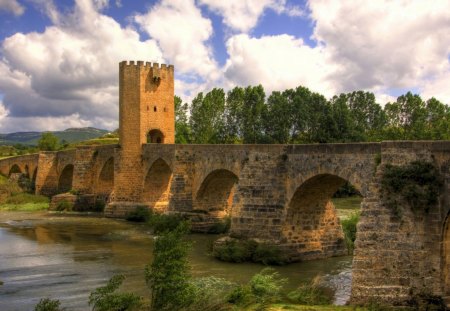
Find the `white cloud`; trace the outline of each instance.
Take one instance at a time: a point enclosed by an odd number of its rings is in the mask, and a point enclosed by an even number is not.
[[[230,57],[225,67],[225,75],[227,79],[231,84],[243,85],[253,85],[262,84],[267,91],[280,90],[296,87],[302,85],[307,87],[314,91],[330,96],[334,94],[333,86],[327,80],[327,74],[334,68],[327,61],[327,57],[324,51],[320,47],[312,48],[304,44],[302,40],[289,35],[269,36],[258,38],[251,38],[247,35],[242,34],[231,37],[227,42],[227,50]]]
[[[315,0],[309,2],[311,17],[315,23],[314,38],[326,47],[327,52],[331,55],[331,61],[340,66],[329,78],[340,92],[362,89],[370,90],[396,88],[406,88],[417,89],[435,79],[439,79],[447,69],[449,64],[448,57],[450,53],[450,13],[448,0],[423,1],[419,0],[391,1],[386,0],[358,2],[352,1],[337,1]]]
[[[424,85],[421,89],[421,94],[423,99],[428,99],[434,97],[437,99],[450,106],[450,65],[448,70],[440,74],[433,79],[426,81]]]
[[[17,16],[19,16],[23,14],[25,10],[25,8],[16,0],[0,0],[0,11],[4,11],[9,12]]]
[[[16,34],[5,39],[2,45],[3,58],[0,62],[0,93],[4,94],[3,104],[8,112],[8,119],[38,117],[35,122],[27,122],[27,126],[41,126],[41,130],[50,129],[56,126],[67,127],[71,120],[80,125],[85,124],[100,126],[108,124],[113,128],[117,126],[118,110],[118,83],[117,79],[118,63],[122,60],[145,60],[163,62],[162,54],[154,40],[140,41],[138,32],[130,28],[123,28],[113,19],[98,12],[98,5],[89,0],[77,0],[74,12],[54,20],[55,25],[49,27],[42,33]],[[48,122],[47,117],[57,117],[54,122]]]
[[[154,39],[157,41],[165,56],[170,62],[174,64],[177,71],[183,74],[198,75],[207,80],[215,80],[219,76],[217,65],[213,57],[213,53],[208,41],[213,33],[212,25],[210,20],[202,16],[200,9],[196,7],[193,0],[164,0],[159,3],[150,9],[148,13],[135,16],[135,22]]]
[[[303,16],[303,11],[297,6],[286,6],[286,0],[230,0],[226,1],[220,0],[200,0],[199,3],[207,6],[216,13],[222,15],[225,25],[236,31],[247,33],[257,25],[259,19],[263,14],[266,9],[271,9],[280,14],[284,13],[290,16]]]

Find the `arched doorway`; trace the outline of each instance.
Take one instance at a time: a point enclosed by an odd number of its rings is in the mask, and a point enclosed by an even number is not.
[[[59,177],[58,184],[58,193],[64,193],[70,191],[72,188],[73,172],[74,166],[71,164],[69,164],[64,167]]]
[[[169,198],[170,188],[172,177],[172,171],[167,163],[161,159],[157,159],[152,165],[148,171],[144,182],[143,195],[144,202],[146,202],[150,207],[159,211],[164,211],[167,209],[169,202]]]
[[[105,163],[102,168],[97,180],[96,189],[96,193],[98,198],[103,200],[106,202],[110,195],[113,190],[114,184],[114,157],[110,157]]]
[[[344,255],[348,253],[343,230],[334,205],[332,201],[333,196],[342,186],[346,184],[346,180],[338,176],[329,174],[320,174],[309,179],[304,182],[297,188],[288,205],[284,219],[282,230],[282,243],[294,251],[290,255],[292,261],[307,260]]]
[[[10,169],[8,176],[11,176],[11,174],[16,174],[20,173],[19,174],[23,172],[21,171],[20,167],[16,164],[14,164]]]
[[[149,132],[147,135],[147,143],[164,143],[164,137],[163,133],[159,130],[158,129],[154,129],[150,131]]]
[[[194,209],[210,213],[213,212],[220,212],[225,215],[231,215],[233,201],[235,189],[238,181],[238,177],[230,171],[224,169],[220,169],[212,172],[206,177],[202,183],[196,196],[196,199],[194,205]]]

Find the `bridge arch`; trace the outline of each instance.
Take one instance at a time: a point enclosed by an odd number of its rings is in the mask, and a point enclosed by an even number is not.
[[[345,255],[347,252],[342,228],[334,206],[331,199],[338,189],[348,181],[340,176],[329,174],[318,174],[306,180],[299,186],[291,197],[286,209],[282,226],[282,241],[294,249],[293,260],[305,260],[330,257],[333,256]]]
[[[10,169],[8,175],[9,176],[11,176],[11,174],[20,173],[22,173],[22,171],[19,166],[18,164],[13,164]]]
[[[209,173],[203,180],[195,197],[194,205],[194,209],[207,212],[221,212],[230,215],[232,211],[232,208],[234,195],[238,181],[238,177],[231,171],[224,169],[218,169]]]
[[[102,197],[106,201],[109,197],[113,190],[114,186],[114,157],[111,157],[107,160],[106,160],[101,168],[100,173],[98,174],[95,191],[96,195]]]
[[[72,164],[67,164],[63,169],[58,179],[58,193],[64,193],[70,191],[72,188],[73,175],[74,167]]]
[[[145,176],[144,184],[143,189],[143,201],[147,204],[152,208],[157,210],[164,211],[168,208],[169,200],[170,189],[172,178],[172,171],[169,165],[162,158],[158,158],[158,159],[154,161],[148,170]]]

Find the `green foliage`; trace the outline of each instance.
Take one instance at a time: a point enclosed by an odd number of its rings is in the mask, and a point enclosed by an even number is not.
[[[61,305],[61,304],[59,300],[53,300],[49,298],[42,298],[36,306],[35,305],[34,311],[60,311],[65,310],[59,306]]]
[[[66,200],[61,200],[61,201],[57,203],[56,208],[57,211],[72,211],[74,203],[73,205],[73,203]]]
[[[208,233],[215,234],[220,234],[227,233],[229,230],[231,226],[231,217],[228,216],[215,223],[208,231]]]
[[[118,293],[116,292],[123,282],[125,278],[123,275],[114,275],[108,282],[105,286],[97,288],[90,294],[89,299],[89,305],[93,307],[93,311],[118,311],[133,310],[139,308],[142,304],[142,298],[132,293]]]
[[[127,213],[126,217],[125,217],[127,221],[138,222],[147,222],[151,219],[152,214],[151,210],[146,206],[136,206],[134,210]]]
[[[213,250],[213,256],[218,259],[228,262],[234,262],[238,263],[242,262],[251,261],[254,253],[258,245],[254,240],[247,240],[227,239],[224,243],[220,245],[216,245]]]
[[[229,307],[226,302],[225,298],[233,289],[236,285],[224,279],[211,276],[210,277],[206,277],[194,279],[191,282],[194,292],[194,302],[185,310],[190,310],[195,311],[199,310],[206,311],[212,311],[229,310]]]
[[[193,99],[191,107],[190,121],[189,121],[192,133],[193,142],[201,144],[214,143],[223,143],[224,122],[225,94],[223,89],[214,88],[204,96],[201,92]]]
[[[178,214],[159,214],[155,213],[151,215],[151,216],[148,222],[149,226],[152,228],[154,234],[158,234],[167,231],[172,231],[176,229],[182,223],[184,223],[190,227],[190,223],[186,221],[184,217]]]
[[[356,239],[357,229],[357,224],[359,220],[360,213],[358,212],[353,212],[348,218],[344,219],[341,220],[341,224],[344,232],[345,240],[349,254],[352,254],[354,249],[354,243]]]
[[[49,198],[45,196],[39,195],[29,194],[31,193],[20,192],[22,193],[16,193],[6,199],[6,204],[16,204],[35,203],[49,203]]]
[[[253,240],[243,239],[240,240],[236,239],[227,239],[221,244],[215,245],[213,249],[213,256],[218,259],[223,261],[240,263],[249,261],[254,262],[262,263],[266,265],[281,265],[286,264],[287,261],[278,248],[273,245],[263,243],[259,243]]]
[[[238,286],[228,295],[227,300],[230,303],[240,306],[245,306],[254,303],[258,304],[258,309],[262,309],[269,304],[280,300],[283,287],[287,282],[287,279],[281,278],[278,272],[270,268],[265,268],[259,273],[253,276],[249,283],[245,285]]]
[[[55,135],[50,132],[46,132],[45,134],[44,132],[38,142],[38,146],[39,150],[46,151],[54,151],[58,149],[59,147],[59,140]]]
[[[106,204],[104,200],[98,199],[95,202],[95,203],[93,207],[93,211],[96,212],[100,212],[100,213],[104,211]]]
[[[437,204],[443,181],[438,169],[432,163],[423,161],[414,161],[407,165],[403,166],[385,165],[382,180],[382,188],[385,201],[388,207],[392,208],[394,212],[397,216],[401,216],[400,207],[403,200],[415,211],[423,210],[428,213],[430,209]]]
[[[155,310],[180,310],[192,304],[195,299],[195,291],[190,281],[189,267],[187,259],[187,253],[190,248],[190,244],[183,240],[183,236],[189,232],[189,224],[185,222],[181,222],[173,231],[165,231],[156,239],[154,249],[154,258],[152,264],[146,266],[145,273],[145,278],[147,283],[151,290],[151,307]]]
[[[187,103],[183,104],[181,98],[176,95],[174,99],[175,111],[175,143],[185,144],[190,142],[191,138],[191,130],[189,124],[187,115],[188,107]]]
[[[360,194],[359,192],[351,183],[347,182],[339,188],[333,196],[335,198],[342,198],[356,196],[360,196]]]
[[[303,284],[293,291],[288,294],[288,298],[293,302],[297,304],[312,305],[325,305],[331,303],[331,299],[326,293],[323,287],[320,286],[320,280],[318,276],[308,283]]]

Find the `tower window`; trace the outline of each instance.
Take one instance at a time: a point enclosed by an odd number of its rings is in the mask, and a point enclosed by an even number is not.
[[[157,107],[155,105],[153,109],[155,113],[156,111],[157,113]]]
[[[164,108],[164,112],[167,112],[167,108],[165,106]]]

